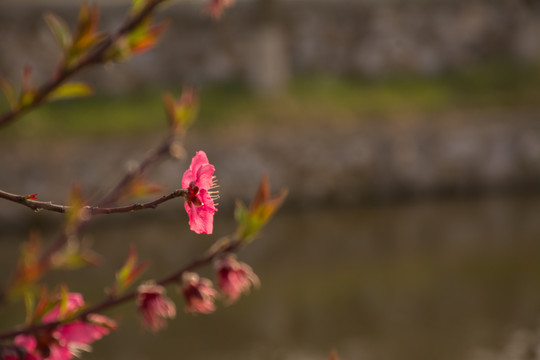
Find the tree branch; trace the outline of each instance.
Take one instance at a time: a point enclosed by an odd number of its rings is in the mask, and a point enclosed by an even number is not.
[[[149,202],[143,203],[137,203],[129,205],[116,207],[84,206],[82,209],[86,209],[90,215],[94,215],[120,213],[124,213],[147,209],[153,209],[165,202],[178,197],[183,197],[187,191],[179,189],[171,193]],[[46,210],[61,213],[65,213],[71,209],[71,207],[67,205],[62,205],[49,202],[40,201],[29,199],[25,196],[21,195],[13,194],[0,190],[0,197],[23,205],[28,207],[35,211]]]
[[[145,18],[151,14],[158,5],[167,0],[149,0],[145,6],[136,14],[132,16],[128,16],[124,22],[115,33],[106,36],[99,46],[98,46],[85,57],[73,66],[68,68],[63,68],[51,79],[38,88],[32,102],[22,107],[18,107],[14,108],[0,116],[0,128],[10,123],[25,111],[35,108],[43,102],[49,94],[65,81],[72,76],[88,66],[102,62],[105,54],[121,37],[127,34],[142,22]]]
[[[228,245],[215,249],[204,256],[193,261],[157,282],[158,285],[164,286],[179,282],[185,272],[191,271],[211,263],[215,259],[221,255],[232,252],[237,252],[243,243],[240,239],[231,240]],[[84,320],[88,315],[104,311],[116,306],[137,299],[138,293],[136,290],[118,297],[110,297],[97,304],[86,309],[80,313],[70,318],[70,321],[79,319]],[[20,328],[5,332],[0,334],[0,340],[5,340],[13,338],[21,334],[29,334],[41,330],[52,329],[62,324],[61,320],[53,322],[29,325]]]

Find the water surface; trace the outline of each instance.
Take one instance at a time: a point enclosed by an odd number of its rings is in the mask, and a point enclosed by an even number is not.
[[[517,334],[535,334],[540,316],[540,195],[469,200],[443,200],[332,209],[285,209],[274,219],[261,238],[243,251],[239,257],[250,264],[261,278],[262,287],[230,307],[219,306],[216,314],[193,316],[182,312],[183,302],[174,287],[168,288],[180,311],[176,319],[170,322],[168,329],[156,335],[149,335],[142,330],[131,303],[107,313],[121,322],[121,330],[95,344],[93,353],[85,355],[84,359],[133,359],[178,358],[211,360],[218,359],[325,359],[332,348],[336,348],[343,359],[412,360],[480,359],[479,355],[500,352],[511,345]],[[49,277],[48,282],[67,281],[72,291],[82,291],[90,302],[97,302],[102,296],[102,289],[112,282],[114,272],[121,263],[131,242],[138,247],[141,259],[152,259],[153,265],[146,278],[158,277],[180,266],[207,247],[215,237],[195,237],[186,230],[185,217],[181,209],[168,209],[137,217],[134,222],[129,215],[99,220],[87,231],[97,251],[108,255],[100,268],[90,268],[71,273],[59,272]],[[13,261],[12,253],[23,236],[15,231],[0,236],[1,280],[5,280]],[[224,209],[218,216],[215,229],[218,236],[232,230],[231,213]],[[0,312],[0,324],[3,328],[17,319],[19,307]],[[211,276],[211,269],[203,269],[202,275]]]

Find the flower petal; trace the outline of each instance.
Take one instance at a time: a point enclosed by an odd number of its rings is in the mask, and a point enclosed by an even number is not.
[[[15,337],[14,342],[15,345],[22,347],[26,349],[26,351],[31,352],[36,348],[37,344],[37,342],[34,336],[23,334],[22,334]]]
[[[66,313],[60,314],[60,305],[57,305],[44,316],[43,317],[43,322],[45,323],[58,321],[63,319],[72,314],[85,304],[82,295],[79,293],[68,293],[67,302],[65,312]]]
[[[197,186],[202,189],[209,189],[212,185],[212,179],[215,169],[215,167],[209,163],[206,153],[203,151],[198,151],[193,158],[191,163],[190,168],[185,171],[182,180],[182,188],[187,189],[192,181]]]
[[[204,233],[207,234],[212,234],[213,230],[213,220],[215,211],[212,202],[211,206],[204,205],[200,206],[190,205],[185,201],[185,208],[187,213],[188,213],[190,229],[198,234]]]
[[[98,325],[85,322],[81,321],[76,321],[74,322],[60,326],[54,333],[55,337],[60,341],[64,341],[69,344],[69,343],[84,344],[89,344],[95,341],[101,339],[105,335],[109,334],[109,330],[103,326]]]

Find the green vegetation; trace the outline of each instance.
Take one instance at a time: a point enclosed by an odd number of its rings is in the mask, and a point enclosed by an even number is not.
[[[202,127],[245,122],[295,122],[325,120],[360,120],[382,117],[392,118],[397,115],[467,110],[495,109],[499,110],[536,109],[540,104],[540,66],[527,68],[502,64],[473,67],[462,71],[427,77],[415,75],[393,75],[369,78],[339,78],[322,75],[298,77],[294,79],[285,93],[274,97],[258,97],[240,83],[221,84],[204,87],[201,93],[201,110],[197,126]],[[161,102],[162,91],[171,91],[178,95],[178,90],[158,89],[121,96],[106,96],[100,95],[84,99],[59,101],[27,114],[0,137],[24,134],[30,136],[81,134],[94,135],[159,131],[166,122]],[[6,109],[6,103],[1,102],[0,109]]]

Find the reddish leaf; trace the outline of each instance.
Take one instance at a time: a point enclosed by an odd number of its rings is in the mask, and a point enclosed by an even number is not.
[[[332,349],[330,354],[328,358],[328,360],[338,360],[340,359],[336,349]]]
[[[99,8],[96,6],[90,6],[86,4],[83,4],[80,10],[76,29],[72,47],[70,49],[67,62],[69,64],[76,60],[83,54],[87,52],[99,43],[105,38],[105,33],[98,32],[99,12]]]
[[[260,185],[251,203],[249,208],[239,202],[236,207],[235,212],[235,217],[238,225],[237,230],[237,234],[239,238],[247,242],[252,241],[275,212],[281,205],[287,195],[287,191],[283,188],[277,196],[271,197],[268,179],[265,175],[261,181]]]
[[[128,40],[130,45],[130,49],[133,54],[140,54],[145,52],[155,46],[159,37],[163,32],[168,24],[164,21],[156,25],[150,26],[148,21],[144,21],[128,35]]]
[[[92,36],[96,33],[99,20],[99,9],[96,5],[92,6],[88,5],[87,3],[83,3],[80,9],[74,39],[75,39],[74,43],[83,42],[84,44],[85,40],[84,39]]]
[[[196,117],[198,112],[199,106],[198,94],[194,89],[187,87],[183,89],[180,99],[176,100],[171,94],[167,93],[163,96],[163,100],[169,123],[172,129],[177,133],[181,134],[192,124]]]
[[[29,286],[33,284],[42,276],[43,268],[40,263],[41,247],[41,238],[37,233],[33,232],[29,235],[29,240],[22,245],[19,260],[18,259],[17,269],[14,277],[13,284],[14,289],[24,292]]]
[[[215,19],[219,19],[222,15],[225,9],[229,7],[233,4],[234,0],[210,0],[206,8],[206,12],[212,17]]]
[[[127,289],[133,282],[137,280],[148,267],[150,262],[137,263],[137,253],[135,247],[132,245],[125,263],[122,267],[116,274],[116,282],[113,288],[113,293],[117,295],[121,293]]]

